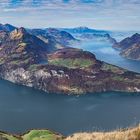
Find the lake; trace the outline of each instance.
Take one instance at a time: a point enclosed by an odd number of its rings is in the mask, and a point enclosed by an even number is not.
[[[140,94],[116,93],[111,92],[105,93],[100,93],[89,94],[77,97],[78,96],[72,96],[52,94],[48,94],[44,92],[30,88],[13,84],[9,82],[4,80],[0,80],[0,130],[15,133],[21,133],[33,128],[47,128],[63,134],[68,135],[76,132],[100,130],[113,130],[118,128],[123,127],[133,126],[139,123],[140,119]],[[95,53],[97,56],[97,58],[116,65],[124,67],[137,72],[140,72],[140,62],[132,61],[123,58],[119,56],[119,52],[111,48],[110,44],[107,44],[99,42],[87,42],[79,46],[76,46]]]
[[[97,59],[104,61],[108,63],[116,65],[132,71],[139,72],[140,74],[140,61],[130,60],[126,59],[119,55],[120,52],[112,48],[111,44],[109,42],[97,41],[86,41],[81,44],[75,46],[73,47],[81,48],[81,49],[89,51],[95,54]]]

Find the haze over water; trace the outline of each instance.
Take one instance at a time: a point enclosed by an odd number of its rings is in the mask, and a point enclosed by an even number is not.
[[[99,41],[87,41],[83,42],[83,43],[76,46],[75,47],[83,49],[91,52],[95,54],[97,59],[104,61],[111,64],[119,66],[132,71],[139,72],[140,74],[140,61],[130,60],[126,59],[119,55],[120,52],[112,48],[111,44],[109,42]]]

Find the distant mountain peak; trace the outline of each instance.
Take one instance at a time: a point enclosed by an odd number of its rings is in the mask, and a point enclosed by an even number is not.
[[[5,26],[14,26],[12,25],[7,23],[5,24],[3,25]]]
[[[64,30],[70,33],[75,33],[73,34],[79,33],[77,34],[86,33],[103,33],[101,34],[109,33],[109,31],[104,30],[100,30],[91,28],[84,26],[79,26],[81,27],[69,28],[63,28],[60,30]]]
[[[23,33],[23,34],[27,33],[26,29],[24,27],[20,27],[18,30],[18,32]]]
[[[84,29],[82,30],[90,29],[88,27],[84,26],[75,27],[78,29]]]
[[[140,34],[139,33],[135,33],[131,38],[136,38],[134,39],[140,38]]]
[[[54,28],[48,28],[47,31],[49,33],[58,33],[60,31]]]
[[[83,31],[85,31],[89,30],[91,29],[85,26],[79,26],[81,27],[76,27],[72,29]]]
[[[10,32],[16,29],[16,27],[10,24],[6,23],[7,24],[0,24],[0,30],[2,30]]]

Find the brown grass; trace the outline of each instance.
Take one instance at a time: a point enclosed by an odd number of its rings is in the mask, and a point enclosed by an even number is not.
[[[132,128],[124,130],[120,130],[111,132],[101,132],[85,133],[77,133],[73,135],[66,138],[65,140],[140,140],[140,125],[136,128]]]

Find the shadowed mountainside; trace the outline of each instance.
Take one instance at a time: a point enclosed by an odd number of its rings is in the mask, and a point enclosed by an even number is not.
[[[138,60],[140,61],[140,34],[137,33],[135,34],[130,37],[126,38],[120,42],[115,44],[113,47],[120,50],[121,52],[120,54],[124,57],[129,59]]]
[[[110,36],[111,31],[110,33],[110,31],[100,30],[93,29],[86,27],[79,27],[75,28],[61,28],[60,30],[68,32],[78,39],[82,41],[108,41],[113,44],[117,43],[116,42],[116,40]]]
[[[45,40],[49,37],[51,37],[53,41],[54,38],[56,41],[57,42],[60,44],[62,44],[66,46],[68,46],[73,43],[76,42],[78,42],[78,40],[77,40],[69,33],[65,31],[61,31],[57,29],[53,28],[48,28],[44,29],[36,29],[28,30],[29,32],[30,33],[37,36],[41,39],[45,41],[47,41]]]
[[[9,31],[10,32],[16,29],[17,27],[14,26],[9,24],[0,24],[0,32],[1,30],[4,31]]]

